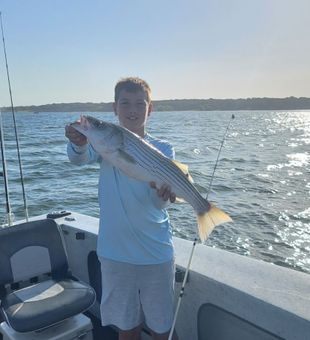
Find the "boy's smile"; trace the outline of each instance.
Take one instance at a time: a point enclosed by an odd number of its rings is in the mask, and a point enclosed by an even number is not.
[[[147,99],[147,95],[144,91],[130,92],[122,90],[116,103],[114,103],[114,111],[118,118],[121,125],[126,128],[144,138],[145,130],[145,124],[148,117],[152,109],[152,105]]]

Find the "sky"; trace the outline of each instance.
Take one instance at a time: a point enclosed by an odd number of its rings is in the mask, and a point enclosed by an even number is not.
[[[273,97],[310,97],[310,0],[104,0],[0,0],[7,55],[14,105],[37,105],[53,103],[88,102],[112,102],[115,83],[121,78],[128,76],[139,76],[151,84],[153,100],[176,99],[187,99]],[[10,102],[2,40],[0,44],[0,106],[9,106]]]

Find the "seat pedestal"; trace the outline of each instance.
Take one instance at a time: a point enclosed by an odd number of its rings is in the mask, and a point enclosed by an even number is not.
[[[3,336],[3,340],[42,340],[40,339],[49,340],[71,340],[75,339],[86,340],[93,340],[92,331],[92,324],[89,318],[83,314],[79,314],[61,322],[55,325],[51,326],[39,331],[23,333],[17,332],[12,329],[5,321],[0,324],[0,332]]]

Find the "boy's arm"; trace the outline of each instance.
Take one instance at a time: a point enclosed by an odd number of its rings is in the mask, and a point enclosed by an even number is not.
[[[81,134],[71,126],[67,125],[65,128],[65,134],[69,141],[67,147],[67,152],[69,160],[73,163],[77,165],[81,165],[90,163],[98,161],[100,157],[95,151],[90,144],[88,144],[86,137]]]
[[[69,141],[67,145],[67,151],[68,157],[70,161],[71,162],[77,165],[82,165],[91,163],[99,161],[100,156],[98,154],[89,143],[86,144],[81,146],[76,145],[73,143]]]

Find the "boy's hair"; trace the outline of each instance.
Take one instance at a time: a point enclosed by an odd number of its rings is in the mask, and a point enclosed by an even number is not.
[[[148,103],[152,102],[151,101],[151,91],[150,87],[147,82],[142,79],[138,77],[125,77],[127,78],[123,78],[118,81],[115,87],[114,93],[114,97],[115,103],[118,101],[120,93],[123,90],[130,92],[134,92],[143,91],[146,93]]]

